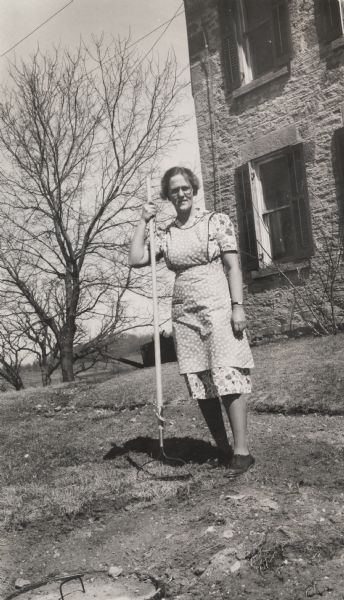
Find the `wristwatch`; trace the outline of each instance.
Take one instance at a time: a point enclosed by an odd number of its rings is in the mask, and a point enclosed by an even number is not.
[[[245,303],[242,301],[234,301],[230,304],[232,304],[232,306],[237,305],[243,306],[242,305]]]

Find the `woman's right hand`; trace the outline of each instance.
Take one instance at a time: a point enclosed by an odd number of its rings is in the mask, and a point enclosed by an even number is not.
[[[147,223],[153,218],[155,217],[157,212],[157,208],[155,204],[152,202],[148,202],[150,203],[145,203],[142,208],[142,216],[143,220]]]

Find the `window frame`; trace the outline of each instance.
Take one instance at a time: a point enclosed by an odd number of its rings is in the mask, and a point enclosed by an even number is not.
[[[274,33],[273,18],[273,6],[271,3],[271,8],[269,16],[254,25],[248,25],[248,12],[246,2],[246,0],[239,0],[239,30],[241,34],[241,44],[240,48],[242,53],[241,60],[244,67],[244,81],[247,83],[256,79],[275,69],[276,64],[276,60],[275,56],[276,52],[276,42]],[[254,73],[254,65],[252,45],[252,35],[258,29],[268,23],[272,41],[273,58],[272,65],[262,72],[260,73]]]
[[[344,244],[344,126],[334,131],[334,140],[335,156],[334,167],[335,181],[338,200],[339,208],[339,217],[340,229],[342,241]]]
[[[318,31],[321,42],[328,44],[334,43],[338,40],[341,40],[344,36],[344,0],[315,0],[318,6],[316,14],[319,13],[318,18]],[[336,11],[337,15],[333,15],[332,11],[333,9],[332,3],[335,3]],[[332,20],[337,16],[338,21]],[[325,1],[327,4],[325,7]]]
[[[233,88],[239,88],[259,80],[276,71],[290,62],[291,56],[291,44],[289,14],[288,6],[286,0],[270,0],[269,15],[261,22],[257,24],[249,26],[248,23],[246,0],[232,0],[227,9],[226,19],[234,19],[234,21],[228,28],[229,34],[236,38],[229,45],[228,38],[224,40],[225,49],[230,55],[230,50],[229,46],[233,47],[235,41],[237,48],[239,75],[235,78],[232,72],[233,67],[232,63],[233,59],[229,56],[226,61],[230,79],[234,83]],[[250,44],[250,35],[259,27],[264,23],[268,23],[270,31],[272,43],[272,52],[273,56],[272,63],[267,69],[259,73],[254,73],[254,65],[252,47],[252,41]],[[274,11],[278,11],[284,6],[286,10],[286,20],[282,28],[280,20],[278,24],[281,32],[280,41],[282,52],[278,57],[277,45],[275,33]],[[283,37],[282,30],[284,27],[286,37],[283,44]]]
[[[273,245],[269,231],[264,222],[264,216],[268,214],[275,213],[287,207],[290,211],[291,226],[294,232],[295,226],[293,214],[292,197],[288,204],[283,207],[279,207],[274,210],[267,210],[264,195],[261,173],[261,166],[273,162],[277,159],[282,157],[288,159],[288,154],[284,148],[258,159],[251,161],[249,167],[251,174],[251,180],[252,198],[256,228],[257,243],[259,247],[259,262],[261,268],[265,268],[275,263],[280,263],[293,261],[297,257],[297,253],[295,239],[293,245],[292,252],[278,259],[273,259]],[[288,175],[291,179],[292,175],[289,169]]]
[[[340,36],[336,35],[331,41],[340,37],[343,36],[344,32],[343,15],[343,1],[341,0],[336,0],[337,2],[339,20],[340,30]],[[330,31],[336,29],[336,23],[331,23],[329,29]],[[330,0],[326,0],[329,4]],[[329,7],[331,11],[331,6],[329,6]]]
[[[239,220],[239,231],[241,242],[242,264],[247,272],[263,272],[276,264],[282,265],[294,263],[311,256],[314,251],[311,223],[309,198],[308,197],[303,148],[302,142],[292,146],[288,146],[256,158],[239,167],[237,171],[240,177],[237,181],[237,204]],[[287,161],[288,175],[290,179],[290,201],[287,207],[290,211],[290,224],[293,242],[292,247],[285,255],[278,258],[273,258],[273,242],[267,227],[264,223],[264,213],[277,212],[281,207],[277,208],[276,211],[266,211],[266,207],[260,170],[261,166],[284,156]],[[254,224],[249,233],[245,228],[244,214],[249,204]],[[255,248],[255,258],[250,252],[250,248]],[[242,189],[246,180],[246,189]],[[244,197],[245,206],[242,205]]]

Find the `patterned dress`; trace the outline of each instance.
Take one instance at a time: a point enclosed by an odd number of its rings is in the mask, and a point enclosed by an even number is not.
[[[221,258],[224,252],[238,252],[233,226],[228,216],[224,214],[199,211],[192,225],[180,227],[177,221],[172,222],[165,230],[158,230],[156,236],[156,247],[157,259],[163,257],[168,268],[176,273],[172,301],[172,326],[180,373],[184,375],[191,396],[196,399],[212,398],[230,394],[250,393],[251,389],[250,370],[254,365],[249,345],[245,333],[240,339],[234,335],[231,323],[231,301],[228,283],[223,267]]]

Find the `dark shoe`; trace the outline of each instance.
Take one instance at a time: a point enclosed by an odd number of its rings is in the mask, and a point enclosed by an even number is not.
[[[229,478],[233,478],[237,477],[246,472],[251,468],[252,468],[255,463],[255,459],[250,455],[244,455],[234,454],[233,458],[229,467],[226,472],[225,476]]]
[[[231,465],[233,458],[233,451],[231,447],[228,452],[226,452],[219,450],[218,452],[218,456],[217,460],[218,462],[218,466],[224,466],[228,467]]]
[[[206,462],[207,464],[210,468],[229,467],[232,461],[233,457],[233,450],[231,449],[227,452],[221,451],[223,450],[218,449],[217,452],[217,456],[209,459]]]

